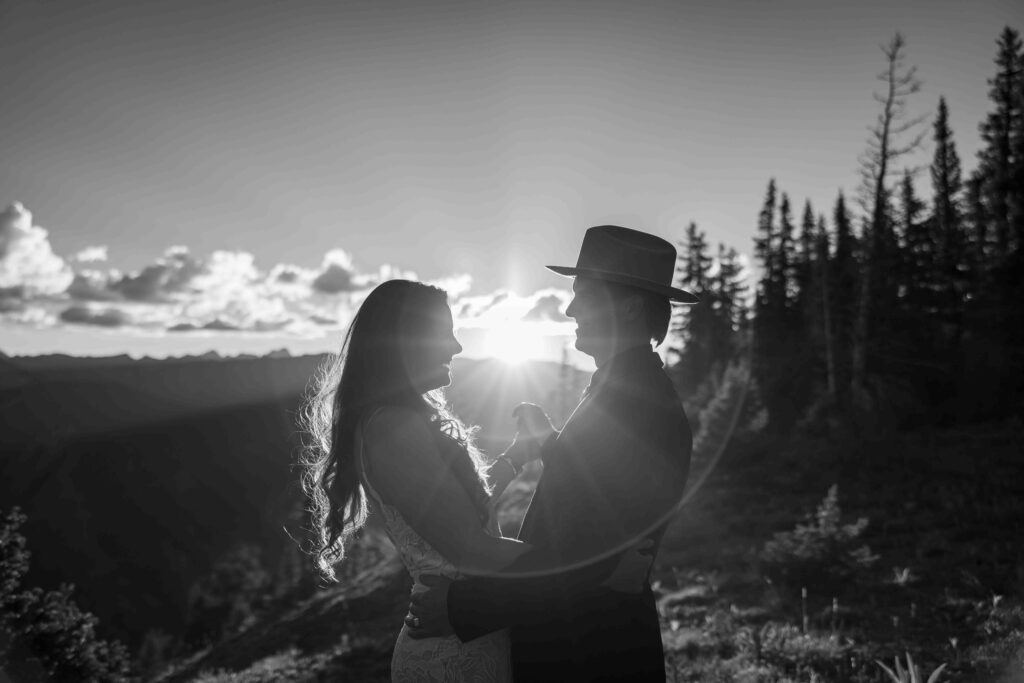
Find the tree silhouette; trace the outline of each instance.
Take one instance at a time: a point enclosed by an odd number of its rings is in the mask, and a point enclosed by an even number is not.
[[[25,537],[18,531],[27,518],[15,507],[0,521],[0,668],[15,680],[36,680],[98,682],[130,680],[131,668],[126,649],[120,642],[103,640],[97,634],[98,620],[92,614],[82,611],[72,599],[73,587],[65,584],[52,591],[22,587],[22,581],[28,571],[30,556]]]
[[[861,204],[867,214],[861,275],[853,328],[851,356],[851,396],[862,410],[872,408],[867,381],[869,347],[873,341],[873,310],[876,306],[889,307],[894,292],[891,280],[894,257],[892,226],[890,207],[891,190],[887,183],[897,161],[920,148],[924,133],[915,132],[924,119],[908,117],[908,98],[921,88],[915,67],[905,67],[905,39],[897,32],[887,45],[881,47],[886,58],[886,69],[877,76],[885,85],[884,91],[874,95],[881,107],[861,161]],[[904,143],[907,134],[913,137]]]

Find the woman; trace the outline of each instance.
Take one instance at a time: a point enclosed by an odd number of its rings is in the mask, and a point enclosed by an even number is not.
[[[345,543],[366,519],[368,506],[383,517],[388,532],[414,582],[423,574],[440,574],[450,578],[498,572],[530,549],[528,545],[500,535],[493,506],[499,495],[527,461],[539,456],[539,442],[553,431],[544,413],[534,406],[519,410],[520,432],[510,448],[488,468],[472,442],[471,433],[447,410],[439,390],[450,383],[450,362],[463,349],[454,336],[452,316],[444,290],[420,283],[392,279],[370,292],[351,324],[341,353],[323,377],[305,412],[307,427],[316,439],[303,458],[303,488],[309,498],[318,544],[317,564],[325,577],[334,579],[333,566],[343,558]],[[409,637],[403,625],[392,658],[393,681],[511,681],[508,636],[503,630],[464,644],[453,636],[416,640]],[[624,560],[622,570],[632,576],[645,573],[648,560],[634,556],[632,567]],[[628,591],[626,579],[618,571],[608,585]]]

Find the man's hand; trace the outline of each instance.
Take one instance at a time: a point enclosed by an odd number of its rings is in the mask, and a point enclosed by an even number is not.
[[[536,404],[523,402],[517,405],[513,412],[517,425],[517,431],[513,443],[505,453],[519,468],[531,461],[540,458],[542,445],[555,431],[548,417],[542,408]]]
[[[415,639],[448,636],[454,632],[448,620],[447,597],[451,579],[436,575],[421,575],[413,589],[409,611],[405,619],[408,634]]]

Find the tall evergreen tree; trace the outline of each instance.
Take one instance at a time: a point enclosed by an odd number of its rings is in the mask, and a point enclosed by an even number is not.
[[[692,221],[687,227],[677,262],[676,276],[679,286],[694,293],[702,299],[701,303],[688,307],[678,307],[672,326],[673,335],[678,344],[676,352],[679,357],[676,370],[679,386],[688,391],[696,390],[711,369],[713,347],[714,325],[713,297],[710,292],[712,259],[708,252],[708,245],[705,234]]]
[[[788,314],[794,306],[796,291],[796,269],[798,265],[798,261],[794,236],[795,231],[790,202],[787,194],[782,192],[779,210],[779,225],[778,238],[773,259],[775,266],[775,271],[773,275],[776,300],[781,310]],[[786,324],[792,322],[791,317],[786,315]]]
[[[932,232],[936,250],[935,267],[936,292],[939,298],[938,305],[941,316],[951,328],[951,335],[954,347],[958,347],[963,333],[963,301],[968,285],[968,257],[962,217],[962,182],[960,162],[949,124],[948,109],[944,98],[940,98],[938,112],[934,125],[934,137],[935,149],[930,171],[933,193]]]
[[[839,191],[833,211],[833,223],[835,227],[835,247],[831,271],[833,324],[835,343],[835,365],[837,384],[837,396],[841,402],[845,402],[851,380],[852,338],[858,286],[858,257],[859,245],[853,230],[852,223],[843,193]]]
[[[915,67],[905,67],[904,38],[897,32],[890,42],[882,48],[886,58],[886,69],[878,77],[885,85],[885,91],[874,98],[882,105],[861,163],[862,185],[861,201],[867,213],[865,228],[865,250],[853,329],[851,364],[851,391],[853,399],[866,408],[870,402],[867,387],[868,353],[876,338],[872,320],[885,317],[891,293],[892,254],[891,192],[888,181],[898,159],[918,149],[924,133],[915,133],[923,119],[908,117],[907,100],[920,89]],[[903,142],[903,135],[913,135],[908,142]],[[883,308],[883,315],[879,316],[875,308]]]
[[[746,317],[744,296],[746,291],[745,278],[737,251],[733,248],[726,248],[725,244],[719,243],[714,265],[711,288],[712,320],[710,339],[710,352],[711,362],[714,367],[724,367],[739,351],[739,339]]]
[[[818,315],[811,318],[820,320],[825,364],[826,387],[829,398],[834,402],[838,396],[838,391],[835,337],[833,319],[834,298],[832,292],[832,270],[830,266],[830,247],[826,219],[822,214],[818,220],[814,246],[816,256],[812,273],[812,281],[817,290]]]
[[[899,226],[902,254],[900,275],[901,297],[905,309],[914,311],[923,310],[933,313],[935,304],[936,274],[936,261],[937,251],[931,228],[933,222],[923,220],[925,205],[917,196],[912,175],[908,171],[904,175],[900,185],[900,207]]]
[[[793,329],[790,285],[793,281],[794,247],[792,218],[787,195],[783,194],[778,206],[779,222],[776,229],[775,220],[777,194],[774,181],[770,181],[758,224],[758,232],[755,242],[755,255],[761,263],[762,275],[756,291],[753,337],[753,370],[762,400],[768,412],[770,429],[786,431],[794,422],[802,407],[794,393],[798,377],[793,368],[799,354],[794,353],[791,342],[798,332]]]
[[[1024,204],[1024,183],[1014,183],[1020,176],[1024,162],[1017,154],[1019,144],[1015,139],[1024,133],[1024,101],[1021,96],[1022,64],[1022,43],[1018,32],[1006,26],[997,41],[996,76],[989,80],[990,89],[989,96],[996,107],[979,127],[985,145],[979,154],[982,173],[985,179],[983,190],[987,211],[992,223],[993,241],[997,259],[1001,262],[1008,258],[1016,243],[1024,241]]]
[[[769,181],[764,203],[759,215],[757,231],[755,238],[755,257],[761,264],[763,275],[756,292],[758,311],[759,318],[763,308],[770,310],[774,308],[777,302],[772,300],[771,283],[775,268],[774,257],[774,243],[776,239],[776,233],[774,225],[775,218],[777,193],[774,179]]]
[[[806,315],[810,290],[812,286],[813,276],[812,272],[817,255],[817,225],[811,204],[808,199],[805,203],[801,224],[801,228],[796,250],[797,265],[794,272],[795,278],[794,282],[798,308]]]
[[[986,209],[984,199],[984,178],[980,170],[976,169],[971,175],[966,184],[965,197],[965,219],[967,230],[966,240],[968,244],[971,286],[970,297],[975,300],[982,296],[987,284],[993,250],[989,228],[990,221]]]

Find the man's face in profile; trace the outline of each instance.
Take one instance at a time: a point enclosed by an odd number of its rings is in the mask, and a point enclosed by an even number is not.
[[[575,320],[577,326],[575,347],[581,352],[594,357],[601,356],[603,350],[613,347],[618,327],[618,310],[615,294],[603,281],[585,277],[575,277],[573,285],[573,298],[566,310],[566,315]]]

